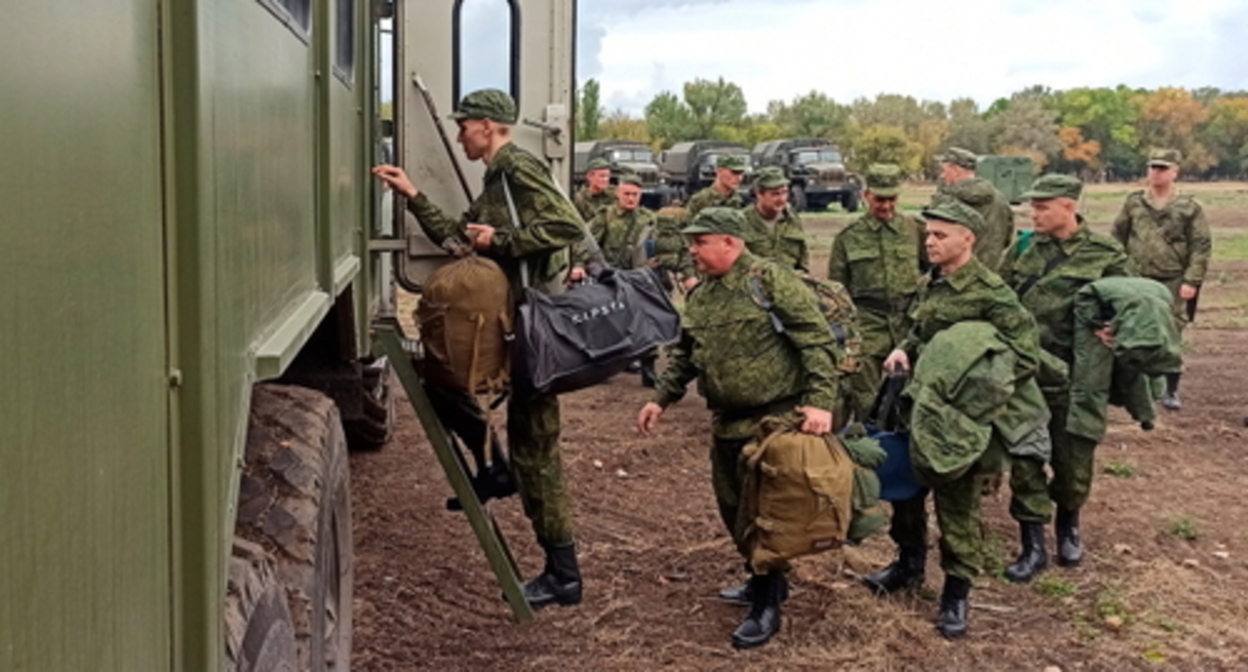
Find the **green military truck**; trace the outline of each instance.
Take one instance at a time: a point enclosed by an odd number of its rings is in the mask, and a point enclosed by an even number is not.
[[[586,168],[589,162],[598,158],[604,159],[611,165],[613,181],[622,172],[631,172],[638,175],[642,182],[642,205],[652,209],[658,209],[668,204],[672,199],[675,192],[663,179],[653,153],[648,146],[640,142],[624,140],[597,140],[574,143],[573,184],[577,189],[585,183]]]
[[[417,233],[380,218],[383,195],[369,172],[378,151],[381,23],[393,23],[397,153],[425,190],[451,208],[457,181],[421,154],[439,143],[411,82],[418,73],[441,108],[448,112],[461,84],[453,45],[474,42],[454,35],[462,3],[413,4],[355,0],[81,0],[71,3],[9,2],[0,29],[5,114],[0,115],[0,266],[4,384],[0,404],[0,670],[78,671],[348,670],[351,660],[353,556],[347,442],[373,448],[386,440],[392,416],[386,362],[373,356],[373,325],[390,312],[391,258],[409,286],[437,261]],[[500,65],[528,123],[517,128],[514,139],[547,158],[566,185],[574,4],[553,0],[510,0],[510,56]]]
[[[779,166],[790,179],[791,205],[799,211],[822,211],[835,202],[849,212],[856,212],[860,206],[862,185],[861,177],[847,170],[841,153],[837,146],[824,139],[816,138],[797,138],[776,140],[757,144],[752,152],[755,169],[767,166]]]
[[[675,197],[687,202],[690,196],[711,185],[716,180],[716,163],[721,155],[732,154],[741,156],[745,161],[748,170],[752,158],[746,145],[729,141],[704,140],[677,143],[662,153],[659,166],[665,181],[673,190]],[[748,191],[748,183],[743,182],[742,191]]]
[[[1010,203],[1016,205],[1022,202],[1021,195],[1029,189],[1035,176],[1034,161],[1029,157],[1021,156],[989,155],[979,157],[976,166],[976,176],[989,181],[999,190],[1006,195]]]

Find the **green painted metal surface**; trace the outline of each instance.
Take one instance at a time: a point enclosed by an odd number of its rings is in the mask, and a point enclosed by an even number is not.
[[[0,670],[160,670],[169,668],[172,654],[169,558],[168,413],[169,397],[166,340],[157,3],[145,0],[116,0],[105,3],[6,3],[0,29],[0,90],[5,91],[0,123],[0,255],[0,370],[0,558]]]

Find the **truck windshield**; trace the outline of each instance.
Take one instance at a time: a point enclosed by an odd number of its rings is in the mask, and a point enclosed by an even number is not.
[[[652,163],[654,159],[652,152],[647,149],[636,148],[629,148],[625,149],[617,149],[611,151],[612,162]]]
[[[714,167],[718,160],[720,154],[716,153],[710,153],[703,155],[701,162],[702,165],[707,166]],[[745,167],[747,171],[751,168],[751,157],[747,154],[732,154],[739,157],[744,161]]]
[[[815,163],[842,163],[842,157],[839,151],[834,149],[814,149],[810,150],[805,150],[794,153],[793,163],[800,165]]]

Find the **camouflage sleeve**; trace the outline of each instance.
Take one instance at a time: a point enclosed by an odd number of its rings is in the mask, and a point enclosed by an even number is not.
[[[698,375],[698,371],[692,360],[693,341],[688,332],[683,329],[679,340],[666,348],[667,364],[656,384],[653,401],[665,408],[683,398],[687,387]]]
[[[502,167],[515,201],[517,213],[524,226],[520,229],[505,228],[496,230],[491,248],[499,255],[516,258],[570,246],[582,239],[584,230],[582,219],[574,207],[556,186],[546,169],[531,157],[515,156],[512,165]]]
[[[832,334],[815,295],[796,274],[774,267],[766,275],[773,312],[784,326],[786,336],[798,350],[805,373],[806,386],[801,404],[833,412],[837,407],[841,373],[837,366],[837,359],[845,355],[836,351]]]
[[[846,233],[843,229],[834,239],[829,257],[828,278],[841,284],[846,287],[850,287],[848,260],[844,240]]]
[[[808,238],[803,238],[798,268],[801,270],[809,272],[811,270],[809,245]]]
[[[414,216],[424,232],[433,243],[440,246],[445,239],[465,234],[464,223],[460,220],[449,217],[421,191],[416,197],[407,200],[407,208]]]
[[[1008,247],[1002,260],[1002,263],[997,272],[1005,282],[1007,286],[1013,289],[1018,287],[1018,280],[1015,268],[1019,257],[1018,244],[1015,244]]]
[[[1123,249],[1117,249],[1111,262],[1107,264],[1102,274],[1102,277],[1133,277],[1137,275],[1133,263]]]
[[[1194,216],[1190,223],[1188,249],[1189,253],[1188,264],[1183,275],[1183,282],[1194,287],[1198,287],[1204,282],[1211,253],[1212,245],[1210,230],[1202,208],[1198,203],[1193,202],[1195,210]]]
[[[1129,213],[1130,197],[1129,195],[1121,208],[1113,223],[1111,233],[1113,238],[1121,245],[1126,246],[1130,235],[1131,225],[1131,218]]]
[[[1000,295],[990,302],[987,317],[988,321],[996,327],[1018,356],[1016,375],[1019,380],[1034,376],[1038,368],[1040,358],[1039,331],[1034,318],[1022,305],[1009,287],[999,287]]]
[[[580,239],[572,245],[571,252],[571,263],[573,267],[584,267],[593,259],[589,247],[584,243],[586,236],[593,236],[596,241],[601,245],[600,232],[601,225],[599,221],[602,215],[600,214],[589,220],[586,227],[589,231],[583,231]]]

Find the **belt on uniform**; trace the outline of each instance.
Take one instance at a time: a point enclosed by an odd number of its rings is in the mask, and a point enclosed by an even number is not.
[[[856,308],[879,314],[890,315],[898,313],[902,313],[907,309],[910,302],[910,297],[908,297],[891,301],[886,299],[868,296],[861,297],[853,297],[853,301]]]
[[[720,420],[730,422],[751,419],[759,419],[771,415],[782,415],[798,407],[801,401],[800,396],[792,396],[767,404],[739,409],[721,410],[717,411]]]

